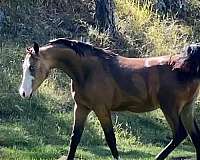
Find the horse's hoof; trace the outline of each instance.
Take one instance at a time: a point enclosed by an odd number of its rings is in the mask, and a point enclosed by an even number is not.
[[[63,156],[58,159],[56,160],[67,160],[67,156]]]

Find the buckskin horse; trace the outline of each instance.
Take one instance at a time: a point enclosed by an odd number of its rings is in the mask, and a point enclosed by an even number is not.
[[[27,48],[26,54],[23,65],[23,76],[21,85],[19,91],[20,95],[24,98],[30,98],[32,94],[48,76],[49,72],[52,68],[58,68],[67,73],[72,80],[72,95],[75,101],[74,114],[74,122],[69,151],[67,156],[67,160],[73,160],[83,131],[85,122],[89,113],[93,110],[99,120],[104,132],[106,140],[114,159],[120,159],[116,145],[116,141],[111,118],[111,111],[129,111],[138,113],[151,111],[160,108],[164,114],[168,123],[172,130],[173,137],[169,144],[156,157],[157,160],[163,160],[189,135],[195,147],[197,159],[200,160],[200,131],[193,115],[193,103],[198,94],[200,73],[200,44],[190,44],[182,53],[172,56],[171,55],[148,58],[128,58],[120,56],[108,50],[101,49],[85,43],[61,38],[54,40],[50,41],[45,45],[41,47],[35,42],[32,48]]]

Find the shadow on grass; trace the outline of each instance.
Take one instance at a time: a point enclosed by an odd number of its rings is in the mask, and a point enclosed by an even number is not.
[[[84,147],[83,149],[83,145],[80,149],[86,152],[90,152],[91,154],[95,154],[95,156],[98,156],[102,158],[112,157],[112,156],[111,152],[109,148],[104,146],[94,146],[90,145],[92,146],[84,146]],[[119,149],[119,154],[122,159],[129,158],[133,159],[142,158],[140,157],[145,158],[151,158],[155,156],[155,155],[141,151],[136,150],[126,151],[120,151]]]
[[[117,117],[117,123],[121,124],[122,128],[128,130],[128,131],[131,135],[136,137],[137,141],[141,142],[143,144],[153,144],[157,145],[157,144],[162,146],[167,144],[170,140],[169,135],[170,137],[171,131],[161,119],[158,119],[148,116],[148,112],[147,114],[138,114],[126,112],[122,112],[124,113],[119,113]],[[114,119],[115,122],[116,118],[116,116]]]
[[[15,96],[13,97],[11,96],[8,98],[1,99],[1,104],[5,107],[13,108],[13,111],[1,112],[1,124],[5,126],[7,125],[7,127],[2,128],[4,135],[8,137],[8,138],[9,139],[4,138],[4,142],[2,137],[0,141],[0,142],[4,144],[5,146],[7,142],[10,146],[12,142],[13,144],[11,145],[16,145],[20,146],[21,142],[23,147],[26,143],[29,146],[34,146],[38,144],[44,143],[45,144],[58,144],[63,143],[64,139],[59,134],[59,133],[58,129],[60,124],[64,124],[68,123],[68,119],[62,120],[64,119],[58,119],[57,117],[50,113],[50,111],[42,105],[38,105],[37,102],[33,98],[32,102],[24,101],[20,100]],[[66,125],[61,127],[65,130],[69,130]],[[16,138],[16,142],[12,140]],[[4,104],[8,104],[7,106]]]
[[[143,158],[147,159],[148,158],[149,159],[155,157],[155,155],[148,153],[142,152],[144,151],[132,150],[134,151],[120,152],[121,157],[123,158],[127,158],[138,159],[142,157]]]

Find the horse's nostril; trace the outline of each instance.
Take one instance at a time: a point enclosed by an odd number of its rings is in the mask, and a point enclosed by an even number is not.
[[[22,95],[23,95],[24,98],[25,96],[25,92],[24,91]]]

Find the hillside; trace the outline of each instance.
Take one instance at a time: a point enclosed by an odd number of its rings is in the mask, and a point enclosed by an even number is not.
[[[152,56],[170,54],[174,54],[178,52],[188,43],[199,41],[200,15],[200,0],[194,0],[188,1],[184,15],[178,17],[175,12],[157,12],[155,8],[156,0],[116,0],[117,26],[119,32],[119,36],[114,38],[105,33],[98,34],[98,31],[94,27],[94,1],[86,0],[53,0],[49,1],[45,0],[32,0],[28,1],[20,0],[1,0],[0,3],[0,109],[0,160],[33,160],[56,159],[60,156],[66,153],[69,143],[73,120],[73,107],[74,103],[70,95],[69,77],[60,71],[54,70],[31,100],[24,100],[19,96],[18,91],[21,79],[22,69],[21,65],[25,52],[26,47],[32,45],[33,40],[43,44],[54,38],[63,37],[67,37],[73,39],[81,39],[89,41],[96,46],[108,48],[124,56],[137,57]],[[126,160],[131,160],[136,159],[147,160],[154,159],[155,155],[161,151],[170,140],[171,132],[160,110],[142,114],[126,113],[113,113],[112,117],[116,135],[119,152],[121,157]],[[102,130],[98,121],[93,113],[88,117],[88,122],[76,155],[77,159],[98,160],[104,159],[108,160],[112,158],[109,149],[106,144]],[[168,157],[194,157],[195,151],[188,139]],[[195,114],[200,125],[199,117],[200,113],[199,104],[197,100]]]

